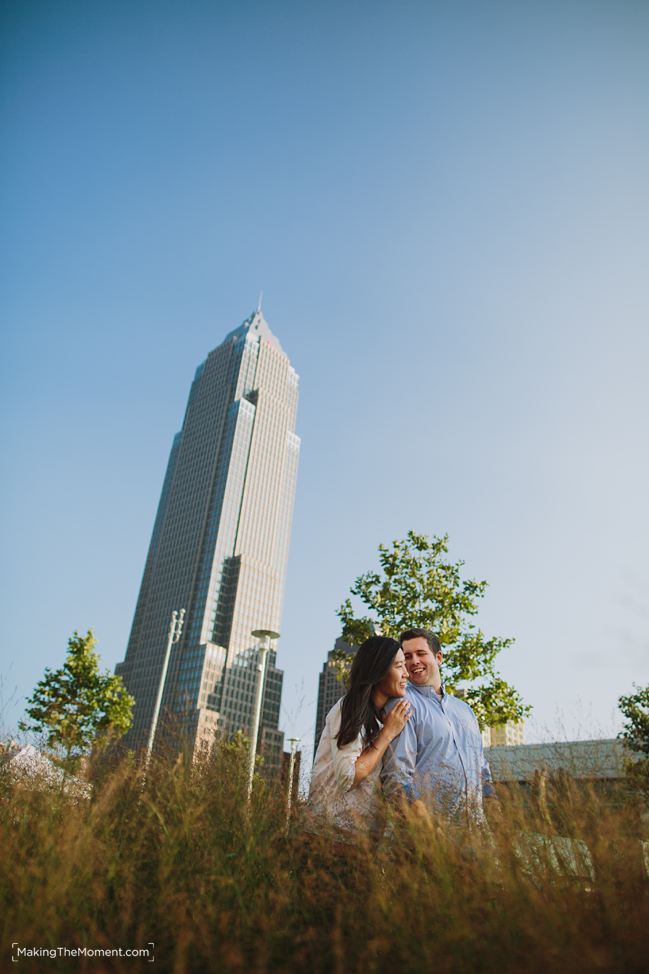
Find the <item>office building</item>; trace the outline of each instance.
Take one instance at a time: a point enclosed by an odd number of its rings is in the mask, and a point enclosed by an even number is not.
[[[482,739],[484,747],[504,746],[516,746],[524,744],[524,722],[519,722],[509,721],[502,725],[488,726],[482,730]]]
[[[162,671],[172,610],[186,609],[182,634],[171,655],[161,708],[161,726],[181,733],[194,751],[211,743],[216,734],[251,733],[257,670],[257,642],[250,633],[258,628],[280,631],[283,591],[289,544],[300,443],[295,431],[299,379],[259,308],[206,357],[195,373],[181,430],[174,438],[156,517],[125,659],[116,668],[136,701],[133,724],[125,743],[136,749],[147,745]],[[269,762],[279,767],[283,737],[278,727],[282,682],[275,648],[268,654],[260,736],[261,748]]]
[[[314,756],[318,745],[327,714],[336,702],[345,692],[345,673],[344,656],[353,657],[358,647],[352,647],[339,637],[335,642],[334,648],[328,654],[319,677],[315,733]]]

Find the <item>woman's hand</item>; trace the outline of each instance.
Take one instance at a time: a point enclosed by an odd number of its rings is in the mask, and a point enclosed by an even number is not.
[[[374,739],[362,752],[356,761],[355,768],[355,773],[353,785],[356,785],[370,774],[382,759],[391,741],[399,735],[410,717],[410,705],[407,699],[400,699],[393,709],[383,719],[383,726],[379,733]]]
[[[410,703],[405,697],[399,701],[387,715],[383,722],[383,726],[390,740],[392,740],[400,734],[409,719],[411,714]]]

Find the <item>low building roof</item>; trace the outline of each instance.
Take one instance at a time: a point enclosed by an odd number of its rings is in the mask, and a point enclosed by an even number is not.
[[[523,781],[531,779],[536,771],[545,770],[553,772],[564,770],[577,779],[598,779],[607,780],[623,778],[625,771],[625,761],[630,755],[621,740],[615,738],[576,741],[485,747],[485,754],[495,780],[506,781]]]

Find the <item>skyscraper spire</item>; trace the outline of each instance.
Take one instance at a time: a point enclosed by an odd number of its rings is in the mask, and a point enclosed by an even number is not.
[[[262,307],[263,294],[263,290],[260,290],[259,295],[257,309],[257,313],[261,313]]]

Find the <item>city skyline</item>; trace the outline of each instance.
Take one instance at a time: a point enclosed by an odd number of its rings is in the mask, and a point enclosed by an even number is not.
[[[135,699],[133,724],[122,743],[137,749],[146,746],[156,722],[156,701],[166,672],[161,700],[162,725],[180,732],[194,752],[210,746],[216,735],[230,737],[239,730],[252,737],[258,654],[253,629],[280,630],[300,442],[295,430],[298,396],[298,376],[259,307],[235,329],[197,367],[180,432],[175,435],[166,471],[125,658],[115,669]],[[276,645],[267,660],[259,738],[260,750],[277,768],[284,738],[278,727],[283,673],[276,666]],[[171,611],[185,609],[184,625],[166,671],[165,652]]]
[[[110,5],[21,3],[2,4],[2,254],[5,354],[2,358],[3,532],[0,722],[12,735],[43,669],[61,665],[71,631],[94,628],[103,665],[110,670],[123,658],[170,446],[197,362],[251,309],[263,287],[265,313],[300,375],[301,454],[279,664],[284,673],[280,726],[312,748],[319,667],[340,631],[336,612],[356,577],[377,564],[377,547],[408,534],[449,535],[450,556],[489,586],[476,621],[485,632],[517,640],[497,661],[503,675],[533,708],[526,740],[612,737],[621,727],[617,698],[649,680],[647,526],[649,393],[645,375],[649,349],[648,43],[649,6],[632,1],[552,4],[389,2],[368,5],[228,3],[117,2]]]

